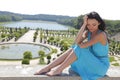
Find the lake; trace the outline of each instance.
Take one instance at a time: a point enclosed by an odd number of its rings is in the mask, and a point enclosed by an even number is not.
[[[0,25],[7,27],[12,27],[14,28],[18,27],[16,28],[22,27],[20,28],[29,27],[31,29],[35,29],[39,28],[51,30],[68,30],[69,27],[64,25],[59,24],[55,22],[43,21],[37,20],[39,21],[35,20],[25,20],[21,21],[13,22],[9,22],[1,23]]]

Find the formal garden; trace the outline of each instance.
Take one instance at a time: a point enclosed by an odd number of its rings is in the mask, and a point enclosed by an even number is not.
[[[77,34],[78,30],[74,29],[68,30],[50,30],[36,29],[33,36],[33,42],[34,44],[39,37],[39,42],[37,43],[48,44],[54,46],[60,49],[61,53],[60,51],[59,55],[57,49],[51,48],[51,50],[49,54],[46,54],[44,50],[42,50],[38,51],[39,59],[39,63],[42,64],[48,64],[57,57],[52,57],[51,58],[52,54],[56,54],[58,58],[58,56],[59,56],[73,44],[75,37]],[[9,42],[12,38],[14,41],[15,42],[22,36],[31,29],[25,27],[23,28],[14,28],[0,27],[0,43]],[[109,53],[111,65],[116,66],[120,66],[120,42],[118,41],[113,40],[115,39],[109,39]],[[32,58],[32,53],[29,51],[25,51],[23,54],[23,58],[21,63],[24,64],[30,64],[29,62]],[[5,47],[0,47],[3,48]]]

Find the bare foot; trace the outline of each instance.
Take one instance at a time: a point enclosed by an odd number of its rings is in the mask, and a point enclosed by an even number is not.
[[[57,76],[61,74],[63,72],[57,69],[53,69],[51,70],[49,71],[51,72],[47,72],[46,75],[51,76]]]
[[[34,74],[35,75],[41,75],[46,73],[50,71],[50,69],[46,67],[45,67],[41,69]]]

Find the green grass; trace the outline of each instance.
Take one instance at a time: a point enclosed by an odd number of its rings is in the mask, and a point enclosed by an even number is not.
[[[116,61],[114,57],[112,56],[109,57],[110,62]]]
[[[113,63],[112,65],[116,66],[120,66],[120,64],[118,63]]]

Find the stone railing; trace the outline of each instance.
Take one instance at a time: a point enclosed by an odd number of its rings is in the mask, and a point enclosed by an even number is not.
[[[0,77],[0,80],[83,80],[78,76],[57,76],[49,77],[37,75],[38,76],[34,75],[36,76],[32,75],[27,75],[29,76],[16,76],[4,77]],[[116,77],[106,77],[102,78],[97,80],[120,80],[120,78]]]
[[[42,67],[45,67],[41,65],[40,67],[40,65],[34,66],[33,65],[29,66],[24,66],[18,65],[20,66],[16,65],[18,66],[14,65],[0,65],[0,80],[82,80],[78,75],[73,72],[71,72],[69,68],[66,68],[60,76],[52,76],[52,77],[44,75],[34,75],[34,73]],[[120,80],[120,73],[119,69],[115,68],[110,68],[108,72],[107,71],[107,76],[104,77],[97,80]],[[119,72],[116,72],[117,71]]]

